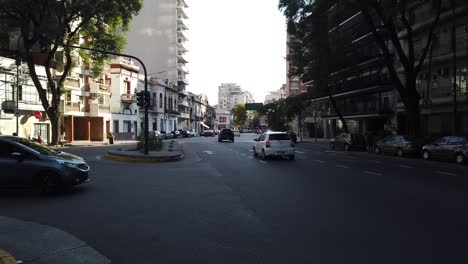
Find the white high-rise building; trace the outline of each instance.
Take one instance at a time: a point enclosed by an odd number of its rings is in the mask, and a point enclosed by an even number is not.
[[[166,105],[166,109],[158,107],[158,111],[152,111],[150,118],[150,123],[155,130],[161,130],[166,129],[170,131],[187,125],[189,121],[189,109],[184,103],[188,94],[184,88],[188,83],[186,77],[188,73],[184,66],[189,62],[183,57],[187,51],[184,45],[187,39],[184,33],[188,28],[185,21],[188,18],[184,10],[188,6],[184,0],[144,0],[142,9],[138,15],[133,18],[130,26],[130,30],[127,34],[127,44],[125,52],[141,59],[144,63],[147,69],[148,79],[152,78],[148,88],[151,92],[151,101],[156,105]],[[169,102],[158,102],[163,98],[172,98],[173,102],[182,102],[172,108],[167,108]],[[173,89],[178,93],[178,98],[174,98]],[[161,82],[167,89],[162,89]],[[169,94],[162,94],[165,92],[169,92]]]
[[[218,99],[218,109],[225,109],[230,111],[235,105],[240,104],[250,103],[254,102],[253,97],[251,93],[247,91],[243,91],[239,85],[232,83],[224,83],[219,86]]]

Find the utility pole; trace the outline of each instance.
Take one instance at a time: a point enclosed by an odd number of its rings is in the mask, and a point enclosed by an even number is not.
[[[17,71],[16,76],[16,108],[15,112],[16,120],[16,136],[19,136],[19,96],[20,92],[19,77],[19,68],[21,65],[21,59],[18,55],[16,59],[16,67]]]
[[[456,39],[456,25],[455,4],[455,0],[451,0],[452,18],[452,40],[453,64],[453,117],[453,135],[458,135],[458,130],[457,115],[458,117],[457,108],[457,60],[456,55],[457,57],[456,48],[457,50]]]

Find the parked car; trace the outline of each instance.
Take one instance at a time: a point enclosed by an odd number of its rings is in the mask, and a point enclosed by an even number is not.
[[[213,137],[215,136],[215,132],[212,130],[206,130],[203,132],[203,136],[208,137]]]
[[[214,130],[215,135],[219,135],[220,134],[220,130]]]
[[[52,149],[44,145],[25,138],[13,136],[0,136],[0,186],[25,187],[25,186],[36,187],[41,193],[49,193],[64,187],[69,187],[87,182],[89,181],[89,174],[90,167],[81,157],[71,154]]]
[[[427,160],[432,159],[448,160],[452,160],[459,164],[465,163],[468,157],[468,138],[463,137],[451,136],[446,136],[430,144],[423,146],[421,152],[423,159]]]
[[[218,136],[218,142],[220,142],[224,140],[228,140],[232,142],[234,142],[234,132],[229,128],[223,128],[220,132]]]
[[[408,136],[402,135],[393,135],[385,138],[375,143],[375,147],[374,151],[378,154],[383,153],[389,153],[401,157],[408,154],[416,154],[420,151],[422,144],[415,141],[411,141]]]
[[[189,137],[189,135],[188,131],[184,130],[179,130],[181,137],[185,138]]]
[[[169,133],[165,131],[160,131],[161,135],[162,138],[165,139],[172,139],[174,138],[174,134],[173,134],[169,132]]]
[[[180,132],[181,131],[176,130],[171,132],[173,134],[174,138],[181,138],[182,136]]]
[[[348,151],[352,149],[361,149],[365,150],[366,148],[366,139],[364,135],[363,134],[347,133],[342,133],[330,140],[330,148],[333,149],[337,149],[335,148],[342,149]]]
[[[189,137],[193,137],[197,134],[196,133],[193,129],[187,131]]]
[[[255,132],[254,133],[258,134],[262,134],[263,133],[261,129],[257,129],[253,131]]]
[[[238,130],[233,130],[234,136],[240,137],[240,131]]]
[[[282,156],[287,157],[291,160],[295,160],[295,144],[290,137],[288,133],[284,132],[277,132],[269,131],[262,134],[259,138],[255,139],[255,142],[252,150],[255,157],[260,155],[264,159],[275,156]]]

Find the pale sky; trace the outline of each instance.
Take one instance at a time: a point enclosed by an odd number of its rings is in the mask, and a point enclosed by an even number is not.
[[[188,90],[194,93],[203,93],[207,95],[211,105],[217,104],[217,98],[218,86],[222,83],[238,83],[243,90],[251,91],[256,102],[262,102],[268,92],[279,89],[286,80],[286,64],[285,60],[286,48],[286,29],[285,18],[278,9],[278,0],[185,0],[189,7],[185,10],[189,18],[185,21],[189,29],[186,33],[188,40],[185,45],[188,50],[185,57],[189,62],[186,68],[189,72],[188,79],[189,83]]]

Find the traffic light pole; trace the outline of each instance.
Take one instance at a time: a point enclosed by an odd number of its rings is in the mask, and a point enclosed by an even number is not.
[[[149,93],[148,91],[147,70],[145,64],[138,58],[132,55],[113,52],[96,49],[89,48],[61,43],[55,43],[49,42],[49,43],[60,46],[73,48],[91,51],[106,54],[125,57],[137,60],[142,66],[144,71],[144,86],[145,96]],[[149,131],[148,126],[149,122],[148,113],[148,109],[149,105],[145,103],[144,108],[144,154],[147,155],[149,154]]]

